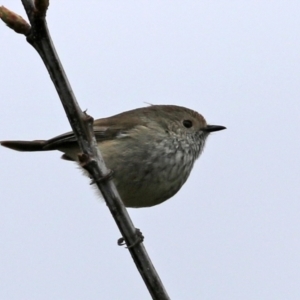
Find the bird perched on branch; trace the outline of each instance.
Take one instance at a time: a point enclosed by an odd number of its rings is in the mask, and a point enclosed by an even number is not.
[[[161,203],[170,198],[178,192],[189,176],[195,161],[201,154],[208,136],[212,132],[223,130],[225,126],[213,125],[208,125],[203,116],[196,112],[187,108],[173,105],[154,105],[127,111],[111,117],[94,120],[94,131],[97,142],[107,167],[113,170],[113,180],[126,207],[150,207]],[[80,151],[74,132],[69,132],[47,140],[21,141],[1,141],[1,146],[20,151],[43,151],[58,150],[64,153],[61,158],[78,162],[78,155]]]

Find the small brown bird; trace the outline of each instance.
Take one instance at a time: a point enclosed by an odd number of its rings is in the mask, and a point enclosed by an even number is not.
[[[227,129],[223,126],[208,125],[202,115],[194,111],[184,107],[169,105],[153,105],[148,107],[131,110],[111,117],[95,120],[94,125],[95,136],[107,167],[113,170],[113,180],[126,207],[149,207],[162,203],[177,193],[187,179],[193,167],[195,161],[201,153],[204,147],[206,139],[211,132]],[[4,141],[0,142],[2,146],[19,151],[41,151],[58,150],[64,153],[61,158],[78,162],[78,154],[80,152],[74,132],[70,132],[47,140],[21,141]]]

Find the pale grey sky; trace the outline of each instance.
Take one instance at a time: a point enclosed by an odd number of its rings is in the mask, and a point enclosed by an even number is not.
[[[145,235],[145,245],[172,299],[240,300],[275,299],[300,299],[300,170],[299,161],[300,35],[300,1],[58,1],[52,0],[48,14],[48,24],[57,49],[81,107],[97,118],[107,116],[151,103],[183,105],[201,112],[209,123],[227,126],[228,130],[212,134],[188,181],[177,195],[165,203],[153,208],[128,210],[135,223]],[[0,299],[151,299],[127,251],[115,244],[120,235],[107,209],[74,164],[60,160],[60,153],[20,153],[1,148],[0,171],[1,190],[0,213]],[[34,49],[24,39],[1,24],[0,29],[1,44],[0,77],[1,86],[0,139],[46,139],[70,130],[68,122],[46,70]],[[3,0],[2,4],[25,16],[20,0]]]

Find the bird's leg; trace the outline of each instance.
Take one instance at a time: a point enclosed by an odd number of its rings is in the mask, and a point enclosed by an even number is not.
[[[89,176],[91,180],[90,185],[94,184],[98,182],[101,182],[111,180],[113,177],[113,172],[114,174],[113,170],[108,170],[107,174],[96,179],[93,179],[89,174]]]

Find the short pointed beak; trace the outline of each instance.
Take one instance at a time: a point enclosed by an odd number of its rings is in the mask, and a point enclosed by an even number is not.
[[[207,125],[207,126],[201,129],[201,130],[205,132],[210,132],[208,133],[218,131],[226,129],[226,127],[218,125]]]

